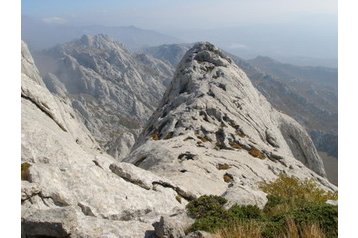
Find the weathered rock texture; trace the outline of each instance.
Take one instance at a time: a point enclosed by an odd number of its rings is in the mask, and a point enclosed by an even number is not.
[[[182,187],[196,195],[209,194],[223,195],[233,202],[238,202],[242,204],[254,204],[263,207],[266,202],[265,194],[258,189],[258,182],[274,180],[281,172],[301,178],[313,178],[327,189],[336,189],[324,178],[325,172],[321,160],[311,140],[304,129],[293,119],[275,110],[267,100],[254,88],[244,72],[228,57],[210,43],[199,43],[186,53],[178,67],[175,76],[160,105],[136,143],[132,152],[124,161],[133,163],[138,166],[174,181]]]
[[[179,200],[177,197],[194,198],[189,192],[169,180],[127,163],[120,163],[110,156],[102,152],[88,130],[81,122],[67,101],[51,94],[44,85],[26,45],[22,42],[22,84],[21,88],[22,106],[22,161],[21,170],[22,180],[21,193],[22,215],[22,237],[141,237],[154,235],[152,223],[158,221],[161,215],[168,215],[183,209],[186,203],[186,199]]]
[[[248,76],[256,89],[260,91],[275,108],[291,116],[307,129],[317,149],[325,152],[337,158],[338,156],[338,90],[338,74],[337,69],[332,68],[318,67],[298,66],[281,63],[267,57],[260,56],[252,60],[245,60],[233,55],[229,55],[235,62]],[[175,68],[189,48],[189,45],[179,44],[174,44],[145,48],[144,52],[164,61],[170,62]]]
[[[72,105],[80,119],[86,126],[103,149],[116,158],[122,158],[129,153],[130,149],[145,123],[156,108],[173,74],[173,69],[170,65],[152,57],[143,54],[133,55],[119,43],[104,35],[85,35],[80,39],[61,45],[37,54],[36,61],[39,65],[46,84],[50,91],[68,101]]]

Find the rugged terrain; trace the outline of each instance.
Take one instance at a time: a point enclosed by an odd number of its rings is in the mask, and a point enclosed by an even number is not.
[[[173,74],[173,68],[166,63],[147,55],[141,54],[132,54],[119,43],[104,35],[85,35],[80,39],[37,53],[35,58],[46,85],[51,92],[68,101],[73,107],[82,121],[90,131],[103,150],[107,152],[116,158],[122,158],[129,153],[130,149],[145,123],[157,106]]]
[[[258,57],[248,62],[255,67],[252,69],[247,69],[247,74],[258,75],[258,80],[254,80],[256,87],[261,89],[260,91],[264,92],[265,96],[271,98],[281,90],[281,99],[274,102],[275,107],[283,111],[292,116],[308,129],[310,134],[318,149],[338,158],[338,70],[333,68],[315,67],[303,67],[286,64],[281,63],[267,57]],[[268,87],[273,81],[279,87]],[[267,75],[260,77],[260,71]]]
[[[175,198],[180,194],[185,197],[187,193],[175,184],[166,179],[127,163],[119,163],[112,157],[100,151],[99,147],[87,129],[76,115],[69,102],[57,96],[53,96],[47,89],[40,76],[26,45],[22,42],[22,82],[21,91],[22,113],[22,156],[21,175],[22,233],[23,237],[141,237],[148,236],[153,233],[152,222],[159,220],[160,215],[171,214],[185,206]]]
[[[234,55],[228,54],[243,71],[247,74],[255,88],[259,90],[275,108],[291,116],[307,129],[315,145],[318,150],[336,158],[336,168],[338,166],[338,90],[337,69],[321,67],[307,67],[284,64],[267,57],[258,57],[252,60],[245,60]],[[176,59],[181,59],[189,46],[182,44],[173,44],[147,48],[144,52],[164,61],[171,62],[175,67],[180,62]],[[328,173],[328,177],[337,184],[334,171],[330,169]]]
[[[267,101],[253,86],[243,71],[236,66],[234,62],[215,47],[208,42],[196,45],[185,55],[177,69],[175,76],[161,103],[137,141],[133,151],[125,161],[167,177],[187,187],[197,194],[204,194],[209,193],[220,194],[225,192],[231,182],[239,186],[244,186],[250,192],[255,193],[255,184],[261,180],[273,179],[280,173],[293,174],[300,177],[315,176],[312,171],[306,169],[305,165],[320,175],[325,176],[323,164],[309,136],[301,126],[291,118],[275,110]]]
[[[50,66],[54,65],[56,74],[49,74],[44,83],[25,43],[22,43],[22,81],[21,90],[22,112],[22,158],[21,171],[22,237],[145,237],[185,237],[184,230],[193,222],[186,214],[184,208],[187,203],[202,194],[222,195],[228,199],[230,204],[255,204],[262,208],[267,201],[266,194],[259,189],[258,183],[262,181],[273,181],[281,172],[301,178],[312,178],[325,190],[336,191],[336,187],[328,182],[322,162],[307,132],[295,120],[273,108],[263,95],[256,90],[244,72],[226,55],[210,43],[199,43],[189,50],[181,61],[171,82],[156,110],[148,121],[144,118],[156,107],[147,105],[162,97],[155,93],[158,86],[164,91],[167,80],[163,77],[144,76],[133,65],[144,67],[142,62],[152,62],[156,60],[144,55],[131,56],[117,44],[103,36],[92,37],[84,36],[81,40],[50,50],[47,60]],[[118,161],[119,155],[102,149],[98,142],[104,130],[98,127],[92,128],[106,122],[112,114],[125,115],[130,112],[131,123],[137,119],[146,124],[130,153],[122,163]],[[107,130],[118,123],[108,121]],[[126,130],[125,125],[112,128]],[[122,80],[111,80],[113,75]],[[112,48],[107,51],[108,44]]]

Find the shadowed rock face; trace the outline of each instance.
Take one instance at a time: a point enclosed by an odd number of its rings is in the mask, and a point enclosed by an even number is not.
[[[61,45],[37,54],[36,60],[39,64],[47,87],[55,94],[71,103],[79,117],[103,149],[116,158],[121,159],[128,153],[136,138],[145,123],[157,106],[173,73],[172,67],[166,63],[147,55],[135,55],[126,50],[121,44],[104,35],[85,35],[80,39]]]
[[[249,202],[262,206],[265,202],[265,196],[259,193],[257,182],[275,179],[279,173],[286,173],[302,178],[314,178],[329,190],[335,188],[324,178],[325,174],[322,162],[311,140],[304,129],[293,119],[275,110],[259,92],[254,88],[244,72],[228,57],[210,43],[199,43],[187,52],[178,67],[173,80],[157,110],[153,115],[136,143],[132,152],[124,161],[130,162],[157,174],[171,179],[196,194],[232,194],[234,190],[245,191],[245,203]],[[218,170],[219,164],[227,164],[227,170]]]

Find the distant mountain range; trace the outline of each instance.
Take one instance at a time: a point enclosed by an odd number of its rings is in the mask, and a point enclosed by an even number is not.
[[[55,46],[56,44],[60,44],[79,38],[84,34],[105,34],[110,36],[114,39],[124,44],[127,49],[132,50],[137,50],[141,48],[171,43],[182,43],[183,41],[174,37],[150,30],[141,29],[134,26],[128,26],[112,27],[96,25],[90,26],[75,26],[63,24],[50,24],[40,19],[27,16],[22,16],[21,21],[21,25],[22,39],[26,41],[31,50],[41,50]]]

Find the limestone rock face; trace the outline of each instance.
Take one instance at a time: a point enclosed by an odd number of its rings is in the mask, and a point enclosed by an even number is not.
[[[322,162],[311,140],[303,128],[291,118],[275,110],[261,94],[254,88],[246,75],[231,59],[210,43],[198,43],[186,53],[178,67],[173,80],[160,105],[151,118],[143,132],[137,141],[131,153],[124,161],[129,162],[173,181],[197,196],[207,194],[225,195],[229,200],[243,204],[255,204],[262,207],[265,203],[265,197],[258,187],[258,182],[274,180],[281,172],[301,178],[312,178],[328,190],[337,189],[324,178],[325,174]]]
[[[173,69],[170,65],[150,56],[143,55],[135,55],[126,50],[121,44],[104,35],[84,35],[82,38],[41,52],[36,58],[47,87],[55,94],[68,101],[74,108],[79,118],[83,122],[99,144],[104,150],[119,160],[129,153],[130,149],[145,123],[156,108],[173,74]]]
[[[174,182],[128,163],[120,163],[112,157],[101,151],[88,130],[81,122],[67,101],[51,94],[44,85],[25,43],[22,43],[22,143],[22,163],[21,168],[22,182],[21,193],[22,215],[22,229],[23,237],[38,237],[42,236],[63,237],[141,237],[154,233],[152,223],[158,221],[160,216],[174,213],[178,210],[183,210],[187,199],[194,198],[191,194]],[[179,202],[178,197],[186,198]]]
[[[157,237],[162,238],[180,238],[185,237],[185,231],[188,230],[195,220],[191,218],[187,215],[185,211],[184,211],[168,216],[162,216],[158,222],[153,223],[153,227],[155,228],[155,233]]]

